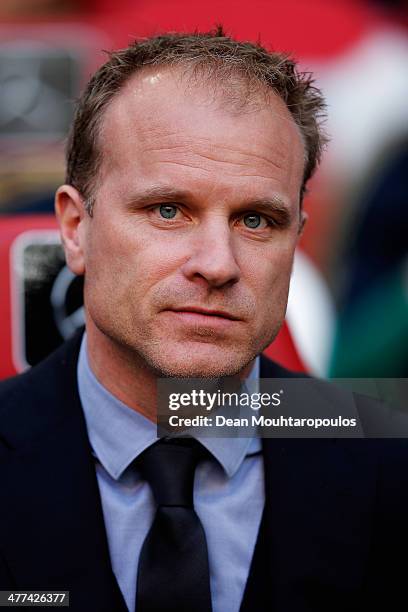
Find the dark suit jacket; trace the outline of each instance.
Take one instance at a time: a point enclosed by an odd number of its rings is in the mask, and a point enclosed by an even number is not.
[[[241,612],[331,612],[339,610],[408,610],[408,566],[408,443],[404,440],[368,440],[282,439],[263,441],[266,502]],[[111,567],[97,481],[76,383],[76,366],[80,340],[78,335],[42,363],[21,376],[3,382],[0,387],[0,589],[70,590],[70,610],[77,612],[124,612],[126,608]],[[290,373],[262,357],[261,372],[262,377],[287,377]]]

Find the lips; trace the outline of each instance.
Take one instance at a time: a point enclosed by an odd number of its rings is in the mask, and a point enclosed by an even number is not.
[[[228,319],[234,321],[239,320],[239,318],[230,313],[226,311],[218,310],[206,309],[198,307],[193,307],[188,306],[184,307],[177,308],[169,309],[170,311],[183,314],[184,313],[188,314],[188,313],[220,318]]]
[[[169,325],[168,330],[170,331],[175,324],[178,329],[182,329],[184,333],[195,335],[204,336],[213,335],[215,333],[225,334],[235,330],[236,326],[241,324],[242,320],[238,318],[228,311],[223,310],[209,309],[192,306],[182,306],[184,307],[171,308],[164,310],[163,314],[167,316]]]

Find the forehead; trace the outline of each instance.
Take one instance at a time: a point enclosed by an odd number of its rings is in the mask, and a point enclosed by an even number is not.
[[[285,175],[285,180],[299,183],[302,179],[304,162],[304,149],[299,130],[283,101],[273,93],[253,93],[249,105],[236,94],[237,82],[231,83],[235,86],[234,103],[224,86],[222,91],[196,80],[192,84],[175,68],[156,69],[152,67],[132,77],[106,109],[101,128],[100,143],[103,155],[102,175],[130,172],[136,176],[151,174],[160,167],[162,173],[165,168],[171,173],[183,166],[204,173],[242,176],[277,177]]]

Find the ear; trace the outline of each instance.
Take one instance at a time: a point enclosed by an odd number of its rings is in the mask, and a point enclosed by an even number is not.
[[[83,247],[85,242],[84,224],[89,217],[85,209],[83,198],[75,188],[69,185],[63,185],[56,191],[55,202],[55,210],[59,225],[66,258],[67,264],[71,271],[78,275],[83,275],[85,272],[85,264]]]
[[[300,239],[300,238],[303,233],[306,223],[308,219],[308,214],[302,209],[300,212],[299,224],[298,233],[298,239]]]

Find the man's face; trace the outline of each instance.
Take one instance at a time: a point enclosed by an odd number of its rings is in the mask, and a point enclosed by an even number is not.
[[[268,108],[260,99],[260,108],[231,113],[227,100],[209,98],[206,88],[186,89],[171,70],[151,71],[133,78],[109,106],[104,117],[100,143],[104,159],[100,173],[93,218],[83,217],[82,238],[87,323],[109,338],[117,346],[123,347],[131,358],[167,376],[214,376],[238,373],[271,342],[280,328],[285,314],[292,263],[300,228],[299,196],[304,164],[304,148],[296,126],[282,101],[272,96]]]

